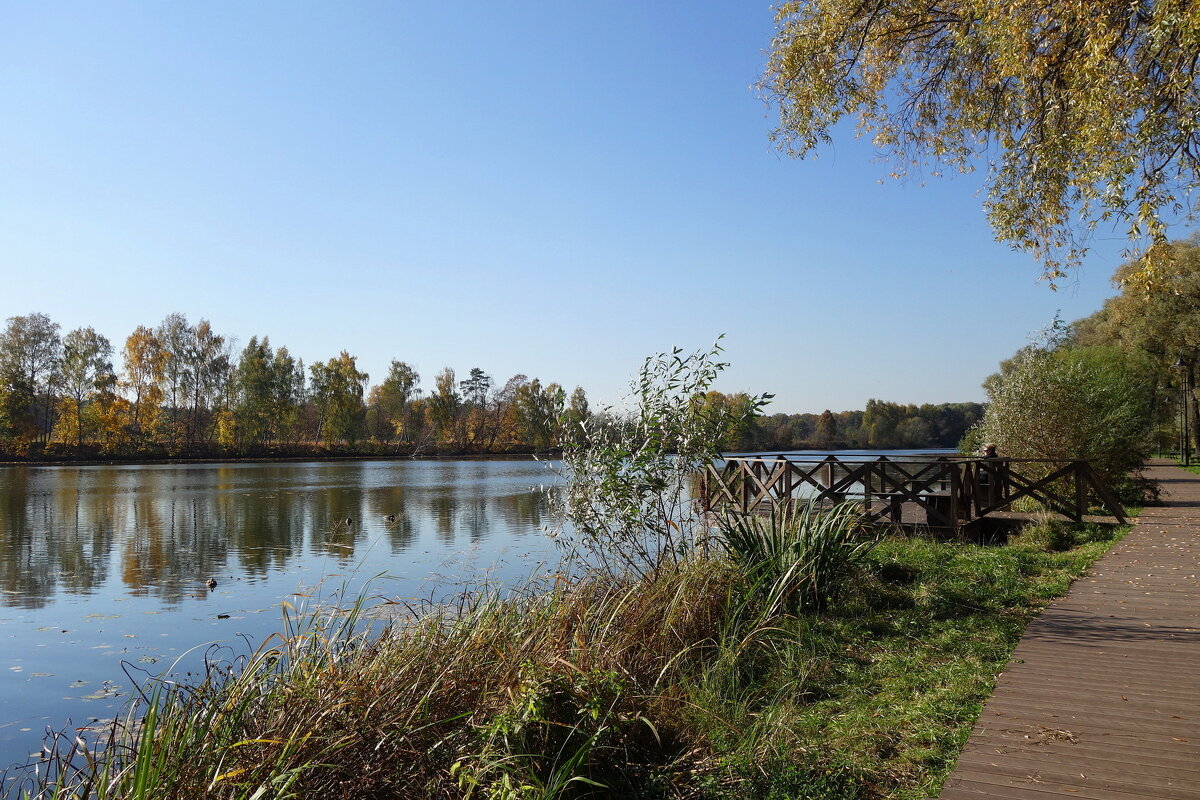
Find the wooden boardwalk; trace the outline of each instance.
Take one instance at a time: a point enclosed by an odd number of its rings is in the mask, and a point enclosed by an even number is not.
[[[1030,625],[985,707],[941,795],[941,800],[1088,798],[1092,800],[1200,800],[1200,477],[1176,467],[1156,463],[1147,474],[1161,481],[1167,506],[1144,509],[1133,530],[1061,598]]]

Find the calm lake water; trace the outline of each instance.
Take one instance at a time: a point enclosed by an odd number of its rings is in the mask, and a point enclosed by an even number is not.
[[[437,600],[485,574],[493,581],[514,582],[556,561],[555,548],[543,531],[552,524],[542,487],[558,480],[546,464],[528,460],[460,460],[0,468],[0,769],[38,750],[45,730],[81,726],[116,715],[126,703],[135,681],[170,670],[183,678],[200,666],[206,647],[217,642],[241,653],[279,629],[283,602],[308,602],[296,594],[329,597],[345,583],[352,596],[371,578],[370,595]],[[843,457],[872,457],[880,451],[840,451]]]
[[[346,582],[355,594],[370,577],[386,572],[389,577],[371,582],[369,592],[390,597],[433,597],[487,571],[494,580],[516,581],[556,555],[543,530],[548,523],[546,498],[538,488],[557,479],[545,464],[527,460],[464,460],[0,468],[0,766],[23,760],[40,746],[43,731],[113,717],[127,700],[135,677],[164,672],[180,657],[179,673],[198,668],[205,645],[219,642],[245,652],[244,635],[256,643],[280,628],[281,604],[298,593],[330,595]],[[204,583],[211,577],[218,583],[211,592]]]

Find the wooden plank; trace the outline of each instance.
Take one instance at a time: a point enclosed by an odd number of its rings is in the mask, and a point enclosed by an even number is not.
[[[1200,479],[1176,468],[1157,466],[1150,474],[1171,479],[1169,504],[1143,516],[1128,537],[1095,566],[1091,575],[1076,581],[1068,595],[1051,606],[1031,624],[988,701],[940,797],[946,800],[993,798],[1000,800],[1048,800],[1065,797],[1099,800],[1200,800],[1200,580],[1200,518],[1193,509],[1200,504]],[[1078,499],[1080,482],[1073,484]]]

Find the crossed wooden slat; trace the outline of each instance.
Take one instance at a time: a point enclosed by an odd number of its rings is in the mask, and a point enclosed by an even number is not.
[[[930,521],[950,527],[960,526],[955,507],[974,519],[1001,510],[1022,497],[1029,497],[1072,519],[1079,520],[1086,509],[1088,491],[1094,492],[1108,511],[1120,521],[1125,521],[1122,507],[1086,461],[1069,462],[1036,480],[1012,470],[1012,464],[1056,462],[964,460],[943,457],[930,462],[897,462],[885,456],[867,462],[844,462],[832,455],[818,461],[803,462],[780,456],[773,459],[749,458],[728,458],[720,471],[712,463],[705,468],[707,511],[725,503],[748,513],[765,500],[775,504],[795,500],[795,490],[806,486],[816,490],[810,501],[841,501],[849,494],[857,495],[856,483],[869,505],[871,496],[886,496],[890,501],[885,509],[867,511],[871,520],[897,516],[897,509],[907,501],[924,508]],[[947,496],[930,492],[937,484],[950,483],[950,514],[935,505],[931,498]],[[1074,478],[1074,498],[1066,497],[1053,489],[1054,482]],[[987,499],[978,491],[981,473],[989,475],[995,495]],[[824,480],[817,476],[824,470]]]

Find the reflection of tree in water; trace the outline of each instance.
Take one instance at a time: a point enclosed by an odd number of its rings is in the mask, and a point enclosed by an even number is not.
[[[260,575],[285,566],[291,559],[302,551],[305,533],[310,527],[310,520],[298,495],[277,489],[256,491],[248,495],[241,493],[222,493],[219,497],[218,519],[214,520],[226,533],[242,569],[249,575]]]
[[[116,510],[112,504],[89,503],[88,492],[91,475],[80,470],[32,471],[26,468],[10,468],[0,478],[0,583],[6,604],[34,608],[42,607],[57,590],[87,595],[107,579],[109,555],[118,523]]]
[[[472,542],[476,543],[487,536],[490,525],[486,497],[472,496],[466,499],[461,517],[464,526]]]
[[[454,543],[455,537],[455,525],[458,502],[453,489],[449,487],[440,487],[435,489],[428,506],[434,521],[435,529],[441,542],[448,545]]]
[[[372,487],[366,493],[365,507],[372,520],[376,520],[385,527],[390,544],[391,552],[395,554],[401,553],[411,545],[416,537],[418,529],[409,510],[404,486]],[[390,521],[385,518],[389,515],[395,518]]]
[[[517,535],[538,531],[549,523],[549,507],[546,495],[541,490],[530,490],[523,492],[501,495],[494,498],[494,506],[512,532]]]
[[[57,490],[54,495],[58,502],[58,512],[54,521],[49,521],[41,527],[48,533],[47,544],[53,548],[62,586],[69,592],[87,594],[105,582],[108,575],[109,556],[114,543],[114,536],[119,524],[119,512],[111,492],[101,493],[99,503],[92,499],[97,488],[96,471],[75,470],[70,483]]]
[[[336,486],[331,486],[305,494],[305,512],[312,521],[313,538],[312,547],[314,551],[327,553],[341,559],[353,559],[356,544],[363,527],[361,515],[364,508],[361,489]],[[348,525],[346,519],[352,520]]]
[[[496,496],[492,479],[513,482],[510,473],[481,462],[466,467],[434,462],[382,466],[312,465],[54,468],[11,467],[0,470],[0,586],[4,605],[41,608],[58,592],[90,593],[107,580],[121,581],[131,594],[163,598],[166,603],[204,594],[204,580],[212,575],[220,581],[234,570],[255,576],[277,571],[306,556],[306,540],[311,552],[348,560],[359,556],[367,536],[386,537],[393,554],[410,549],[428,530],[445,546],[460,546],[463,533],[473,540],[531,533],[547,521],[545,500],[539,492],[526,490]],[[333,524],[348,517],[355,519],[351,526]],[[119,567],[111,567],[113,555],[120,558]]]
[[[57,566],[51,566],[53,562],[47,515],[51,513],[49,495],[31,486],[31,470],[24,466],[5,469],[0,488],[0,511],[4,522],[0,535],[0,579],[3,583],[3,601],[5,605],[14,605],[26,608],[40,608],[53,592],[56,584]]]
[[[136,497],[133,502],[134,513],[131,528],[125,538],[122,559],[122,576],[132,594],[139,596],[152,595],[171,603],[177,602],[185,596],[204,596],[204,581],[213,573],[222,572],[228,558],[228,543],[220,515],[214,509],[213,495],[172,497],[169,492],[165,498],[156,493]]]

